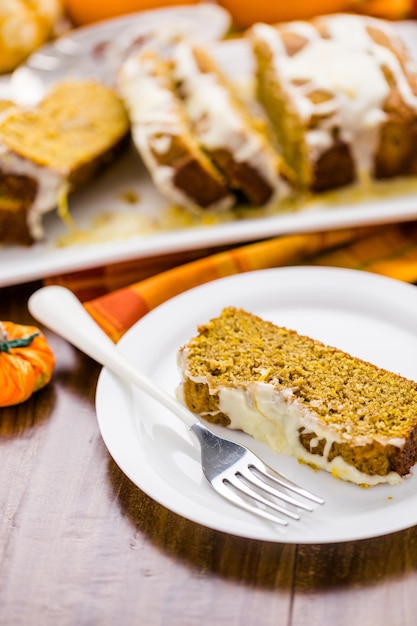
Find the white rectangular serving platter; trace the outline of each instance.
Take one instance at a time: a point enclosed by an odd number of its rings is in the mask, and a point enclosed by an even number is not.
[[[417,181],[398,181],[394,183],[383,183],[365,198],[353,190],[347,190],[318,197],[290,212],[266,210],[216,218],[208,216],[192,217],[178,209],[169,206],[156,190],[135,151],[130,149],[86,188],[70,198],[69,206],[75,230],[71,230],[54,212],[44,218],[45,236],[41,242],[29,247],[3,245],[0,249],[0,287],[21,283],[53,275],[136,259],[149,258],[171,253],[252,241],[281,235],[407,221],[417,219]],[[29,64],[19,69],[10,82],[13,87],[23,89],[22,82],[31,76],[39,89],[39,81],[43,81],[44,70],[35,70]],[[411,21],[397,24],[413,55],[417,57],[417,22]],[[78,56],[91,37],[97,45],[99,31],[103,27],[108,37],[109,23],[83,30],[77,41]],[[0,96],[5,96],[10,85],[5,78],[0,82]],[[48,48],[49,59],[62,54],[62,41],[58,50]],[[230,60],[234,66],[237,47],[230,43]],[[120,30],[120,19],[115,22]],[[222,22],[218,29],[225,28]]]

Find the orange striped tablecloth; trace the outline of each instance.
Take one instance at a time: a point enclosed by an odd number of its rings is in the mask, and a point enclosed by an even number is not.
[[[227,249],[214,253],[202,250],[152,259],[131,261],[47,279],[47,284],[62,284],[73,290],[81,299],[90,313],[113,340],[117,341],[132,325],[148,312],[171,297],[198,285],[229,275],[255,270],[292,265],[308,265],[342,267],[374,272],[411,283],[417,282],[417,222],[315,233],[289,235]]]

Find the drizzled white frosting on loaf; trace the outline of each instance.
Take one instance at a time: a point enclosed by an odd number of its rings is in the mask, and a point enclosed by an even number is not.
[[[381,20],[360,16],[340,14],[316,19],[314,23],[324,27],[329,37],[322,37],[315,25],[305,22],[293,22],[278,28],[264,24],[255,24],[253,31],[256,38],[267,45],[273,58],[274,70],[293,107],[307,127],[313,116],[321,116],[321,120],[306,132],[306,140],[313,162],[333,144],[333,129],[339,129],[340,138],[349,145],[359,174],[372,171],[372,163],[377,148],[380,127],[386,118],[384,104],[391,91],[384,71],[388,70],[404,103],[417,113],[417,98],[413,93],[402,65],[394,52],[373,39],[368,30],[372,27],[382,32],[395,43],[397,35],[390,25]],[[292,33],[306,40],[300,50],[291,55],[287,54],[281,33]],[[309,97],[314,91],[324,91],[330,98],[315,104]]]
[[[195,383],[208,385],[210,394],[219,394],[219,410],[215,413],[200,415],[208,418],[222,411],[230,420],[229,428],[243,431],[257,440],[267,444],[271,449],[281,453],[293,456],[302,461],[327,471],[339,478],[361,485],[375,485],[380,483],[397,484],[403,480],[397,472],[391,472],[384,476],[365,474],[339,456],[329,460],[328,456],[334,443],[347,443],[357,446],[365,445],[376,441],[382,445],[403,446],[405,441],[400,438],[374,437],[356,436],[334,425],[327,425],[314,411],[314,407],[307,407],[298,401],[292,389],[278,388],[271,384],[260,382],[250,383],[240,387],[229,387],[221,386],[211,389],[206,376],[193,376],[187,366],[188,348],[178,352],[178,365],[183,381],[190,380]],[[312,449],[321,440],[325,440],[323,455],[311,453],[301,444],[300,431],[304,434],[314,434],[314,438],[309,442]],[[180,399],[182,394],[180,386],[178,393]]]
[[[249,125],[247,120],[237,108],[232,86],[228,88],[216,72],[202,71],[196,59],[193,44],[182,42],[174,51],[174,75],[181,85],[181,89],[184,95],[186,109],[194,131],[200,143],[208,152],[218,149],[225,149],[230,152],[234,161],[238,163],[245,163],[255,170],[275,191],[281,199],[289,194],[289,187],[279,174],[277,156],[259,132]]]
[[[230,428],[243,431],[252,436],[257,440],[268,444],[273,450],[290,455],[325,470],[344,480],[363,485],[374,485],[380,483],[396,484],[402,481],[398,473],[392,472],[384,476],[365,474],[339,456],[331,460],[328,459],[333,443],[346,441],[347,437],[338,433],[336,429],[327,426],[317,418],[313,411],[308,410],[295,398],[290,390],[277,390],[271,385],[256,382],[245,389],[235,389],[223,387],[218,390],[220,410],[231,419]],[[300,440],[300,433],[315,435],[315,440],[310,440],[311,447],[320,440],[326,441],[322,455],[308,452]],[[376,438],[383,446],[388,444],[400,446],[404,444],[404,440]],[[354,445],[365,445],[372,440],[363,437],[354,440]]]
[[[173,95],[155,76],[155,69],[151,58],[145,59],[142,54],[131,55],[122,66],[118,75],[118,87],[129,113],[132,135],[134,142],[151,173],[155,183],[162,193],[168,194],[176,201],[187,206],[191,200],[173,184],[174,168],[160,166],[152,151],[163,154],[168,152],[173,138],[179,133],[178,116]]]
[[[173,166],[160,164],[153,153],[166,154],[169,150],[174,139],[181,136],[183,129],[177,97],[163,77],[157,75],[156,61],[152,55],[138,53],[129,57],[121,67],[118,76],[118,87],[129,113],[133,140],[150,172],[154,182],[158,189],[172,200],[182,206],[191,207],[195,206],[195,201],[176,185],[174,179],[176,171]],[[231,194],[209,208],[218,209],[229,208],[235,201]]]
[[[27,213],[27,222],[29,233],[35,241],[43,237],[44,231],[42,223],[42,216],[57,207],[61,198],[63,198],[68,191],[68,183],[64,175],[49,168],[41,166],[20,156],[7,148],[4,144],[0,144],[0,169],[6,173],[11,173],[18,176],[24,176],[36,181],[37,187],[35,198]]]

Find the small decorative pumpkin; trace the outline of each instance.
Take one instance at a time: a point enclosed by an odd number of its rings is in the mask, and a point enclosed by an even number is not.
[[[55,363],[55,358],[44,336],[39,329],[33,326],[20,325],[9,321],[0,322],[0,406],[8,406],[20,403],[29,398],[33,393],[46,385],[51,379]]]

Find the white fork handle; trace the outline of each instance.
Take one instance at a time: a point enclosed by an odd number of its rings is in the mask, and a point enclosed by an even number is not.
[[[125,380],[138,387],[172,411],[189,427],[198,421],[194,415],[189,411],[177,400],[155,384],[131,364],[122,354],[117,347],[88,313],[82,304],[70,290],[60,286],[47,286],[38,290],[29,298],[28,305],[29,311],[37,320],[72,344],[86,354]]]

